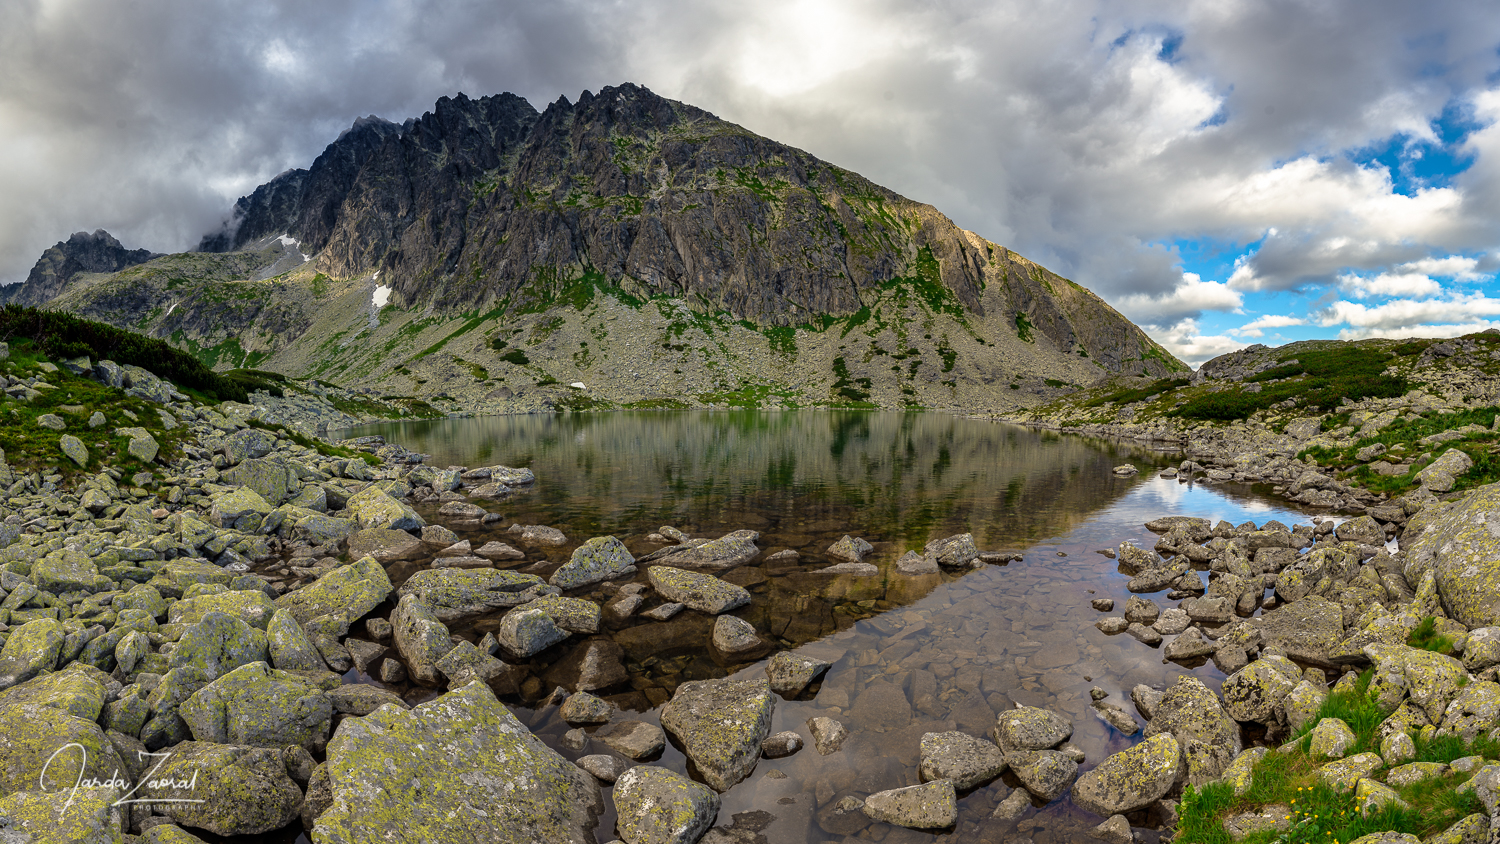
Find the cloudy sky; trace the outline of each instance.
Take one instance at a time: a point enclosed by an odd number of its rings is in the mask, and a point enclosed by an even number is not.
[[[314,4],[276,0],[8,0],[0,6],[0,281],[21,280],[43,248],[77,230],[108,229],[128,245],[166,251],[188,248],[220,220],[233,199],[286,168],[304,166],[355,117],[373,113],[397,121],[423,113],[442,95],[517,92],[537,105],[630,80],[856,170],[1092,288],[1191,363],[1251,343],[1325,337],[1453,335],[1500,324],[1500,8],[1489,3],[1392,0],[1048,0],[697,0],[507,0],[326,0]]]

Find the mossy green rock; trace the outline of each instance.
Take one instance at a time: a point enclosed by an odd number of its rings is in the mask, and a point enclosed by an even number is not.
[[[744,779],[753,769],[759,757],[761,744],[769,734],[776,700],[765,678],[744,680],[711,680],[686,682],[679,686],[672,698],[661,710],[661,726],[676,737],[709,786],[722,793]]]
[[[755,558],[761,552],[755,542],[761,537],[758,532],[750,530],[738,530],[671,555],[664,559],[668,565],[716,571],[726,571],[744,564]]]
[[[1260,659],[1235,673],[1225,680],[1222,685],[1225,709],[1231,717],[1239,721],[1266,721],[1272,719],[1285,702],[1300,679],[1300,674],[1294,666],[1287,662],[1288,668],[1269,659]]]
[[[1441,602],[1448,615],[1471,628],[1500,625],[1500,484],[1490,484],[1475,489],[1459,502],[1443,507],[1432,505],[1413,517],[1407,528],[1408,555],[1403,571],[1408,583],[1417,584],[1429,570],[1434,574]]]
[[[251,533],[259,529],[263,519],[272,511],[272,506],[258,493],[249,487],[240,487],[214,497],[209,516],[211,522],[217,527]]]
[[[673,771],[653,766],[636,766],[622,773],[616,781],[612,796],[618,815],[618,830],[623,839],[634,844],[695,844],[712,824],[720,808],[720,797],[711,790]]]
[[[1265,747],[1258,747],[1245,750],[1234,761],[1224,773],[1223,780],[1229,784],[1236,795],[1241,795],[1248,791],[1253,782],[1254,767],[1270,750]]]
[[[1242,740],[1239,724],[1225,711],[1218,697],[1196,678],[1182,676],[1164,694],[1143,734],[1148,738],[1169,731],[1177,740],[1183,751],[1189,783],[1198,786],[1217,780],[1242,751]]]
[[[201,689],[179,706],[179,713],[198,741],[268,747],[300,746],[320,750],[326,741],[333,711],[329,696],[321,689],[295,674],[268,668],[265,663],[258,662],[239,667]]]
[[[711,614],[718,614],[749,604],[751,599],[749,592],[743,588],[710,575],[693,572],[666,565],[655,565],[648,570],[648,578],[653,586],[666,600],[683,604],[692,609]]]
[[[127,770],[103,730],[92,720],[77,717],[58,707],[19,704],[0,707],[0,795],[25,790],[61,790],[70,788],[78,781],[81,765],[83,778],[104,781],[116,771]],[[82,748],[63,749],[72,743]]]
[[[1343,758],[1356,741],[1356,736],[1343,719],[1329,717],[1320,720],[1311,732],[1308,753],[1315,758]]]
[[[28,622],[10,632],[0,653],[0,688],[8,687],[29,679],[44,671],[52,671],[61,652],[66,634],[64,627],[58,621],[48,618],[40,618]]]
[[[515,606],[523,602],[522,592],[544,582],[538,576],[506,570],[441,568],[415,572],[398,591],[400,596],[414,595],[429,607],[437,619],[445,623],[468,620],[503,608]]]
[[[405,503],[392,497],[377,486],[370,486],[349,498],[346,504],[348,513],[360,529],[385,528],[400,530],[416,530],[426,525],[426,521]]]
[[[256,590],[229,591],[183,599],[173,604],[169,611],[168,622],[189,625],[198,623],[210,612],[220,612],[233,616],[256,628],[265,629],[276,609],[269,597],[263,592]]]
[[[80,468],[85,467],[90,459],[88,450],[81,440],[75,436],[68,434],[60,436],[59,446],[65,456]]]
[[[10,844],[118,844],[122,841],[123,816],[121,808],[114,805],[129,789],[114,787],[83,788],[54,792],[32,791],[18,792],[0,799],[0,841]]]
[[[204,844],[203,840],[173,824],[165,824],[153,827],[139,837],[139,844]]]
[[[634,558],[619,539],[613,536],[590,538],[574,551],[570,560],[558,569],[548,581],[552,584],[566,591],[634,574],[636,570]]]
[[[57,594],[75,591],[99,592],[111,589],[113,585],[109,578],[100,574],[94,562],[86,555],[73,551],[59,551],[49,555],[33,565],[31,577],[33,582],[40,590]]]
[[[314,618],[326,615],[350,624],[375,609],[394,589],[383,567],[371,557],[365,557],[349,565],[336,568],[310,585],[277,598],[275,608],[289,611],[298,622],[305,625]]]
[[[188,559],[181,559],[166,562],[162,568],[162,573],[182,591],[194,584],[218,584],[227,586],[234,580],[235,574],[219,567],[205,562]]]
[[[189,741],[176,745],[135,796],[153,800],[153,812],[173,819],[180,826],[206,830],[218,835],[251,835],[281,828],[294,819],[302,801],[302,792],[287,774],[281,750]]]
[[[160,450],[159,443],[148,433],[142,432],[144,436],[135,436],[130,439],[127,446],[127,451],[131,457],[148,464],[155,460]]]
[[[117,613],[129,609],[137,609],[147,612],[152,618],[161,619],[165,617],[169,609],[169,605],[165,598],[155,588],[145,584],[140,584],[133,587],[123,595],[117,595],[112,602],[112,606]]]
[[[518,658],[528,658],[568,638],[569,633],[558,626],[550,615],[543,610],[526,605],[512,609],[503,617],[495,634],[498,641],[507,652]]]
[[[320,653],[292,614],[284,609],[275,612],[267,628],[268,647],[271,664],[277,669],[295,671],[322,671],[327,667]]]
[[[25,705],[51,707],[88,721],[97,721],[105,702],[108,675],[94,667],[81,663],[73,663],[63,670],[40,676],[0,693],[0,706]]]
[[[1488,817],[1480,813],[1475,813],[1461,819],[1442,832],[1427,839],[1426,844],[1485,844],[1489,841],[1490,822]]]
[[[1421,709],[1431,723],[1438,724],[1442,722],[1448,705],[1458,694],[1462,683],[1467,683],[1468,675],[1459,661],[1451,657],[1403,645],[1376,644],[1365,647],[1365,653],[1375,665],[1377,676],[1386,675],[1402,677],[1412,703]]]
[[[430,842],[434,844],[466,844],[480,840],[489,844],[594,844],[596,819],[603,802],[594,779],[541,742],[482,683],[476,682],[406,712],[388,705],[365,717],[345,719],[328,746],[328,775],[333,794],[333,805],[318,817],[311,836],[315,844],[371,844],[375,842]]]
[[[296,480],[283,461],[269,458],[255,459],[246,460],[223,474],[223,482],[251,489],[272,507],[278,506],[286,500]]]
[[[243,665],[267,660],[267,642],[265,633],[236,618],[220,612],[208,612],[199,623],[187,628],[169,658],[170,667],[199,675],[210,681],[218,678]]]
[[[1359,781],[1368,777],[1385,763],[1378,754],[1368,752],[1359,754],[1321,766],[1318,773],[1323,782],[1339,793],[1350,793]]]
[[[1104,816],[1127,813],[1146,807],[1166,794],[1177,781],[1182,772],[1181,750],[1176,740],[1168,732],[1148,739],[1124,751],[1111,755],[1098,765],[1078,778],[1073,787],[1073,799],[1079,806]]]
[[[1053,748],[1065,741],[1072,735],[1073,725],[1067,719],[1048,710],[1034,707],[1019,706],[999,714],[993,733],[996,743],[1005,752],[1042,750]]]
[[[1442,721],[1438,726],[1444,731],[1461,736],[1467,741],[1472,741],[1481,734],[1486,733],[1500,724],[1500,684],[1488,681],[1476,681],[1465,685],[1446,707]]]

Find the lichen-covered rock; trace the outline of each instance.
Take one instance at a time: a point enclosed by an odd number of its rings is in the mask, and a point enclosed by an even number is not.
[[[1500,725],[1500,684],[1488,681],[1470,682],[1463,687],[1447,706],[1439,726],[1445,732],[1462,736],[1466,741],[1470,741]]]
[[[173,746],[170,756],[163,760],[153,776],[145,780],[137,796],[153,801],[153,810],[183,826],[207,830],[218,835],[251,835],[281,828],[295,818],[302,801],[302,792],[288,776],[280,750],[192,741]]]
[[[747,776],[758,760],[761,744],[769,734],[776,700],[766,680],[721,680],[684,682],[661,711],[661,725],[676,737],[707,783],[717,791],[724,792]]]
[[[1112,755],[1079,778],[1073,787],[1073,799],[1080,806],[1101,815],[1123,814],[1144,808],[1164,796],[1177,781],[1182,772],[1181,751],[1176,740],[1167,732],[1146,740],[1128,749]]]
[[[861,538],[846,535],[830,546],[826,553],[830,557],[851,562],[862,562],[874,549],[870,543]]]
[[[398,591],[399,596],[414,595],[430,608],[435,616],[446,624],[464,621],[502,609],[526,603],[527,598],[522,593],[544,582],[535,575],[505,570],[440,568],[415,572]]]
[[[378,528],[388,528],[398,530],[417,530],[426,525],[426,521],[404,502],[392,497],[378,486],[372,485],[350,497],[346,504],[347,513],[361,529]]]
[[[326,741],[333,712],[331,701],[325,690],[310,683],[301,676],[269,668],[263,663],[254,663],[238,668],[197,691],[178,708],[196,741],[278,748],[294,745],[320,750]]]
[[[88,721],[97,721],[104,706],[110,677],[98,669],[83,663],[72,663],[62,670],[37,677],[0,693],[0,708],[23,705],[51,707]]]
[[[51,791],[71,788],[79,780],[81,766],[83,778],[105,781],[116,771],[128,770],[104,732],[93,720],[76,716],[57,706],[16,703],[0,707],[0,794],[35,789]],[[73,743],[83,749],[63,749]]]
[[[1279,648],[1290,658],[1321,665],[1329,662],[1329,652],[1336,647],[1344,637],[1342,608],[1338,603],[1308,598],[1272,610],[1261,616],[1256,626],[1265,647]]]
[[[423,540],[405,531],[388,528],[368,528],[352,532],[347,539],[349,555],[357,559],[368,556],[373,557],[378,563],[385,564],[401,561],[411,561],[423,559],[429,554],[427,547]]]
[[[743,656],[760,650],[766,645],[750,622],[731,615],[720,615],[715,621],[712,634],[712,641],[716,650],[727,656]]]
[[[521,606],[521,609],[536,609],[545,612],[559,628],[568,632],[590,635],[598,632],[602,614],[600,605],[590,600],[559,595],[547,595],[535,599]]]
[[[544,841],[559,844],[595,844],[593,829],[603,804],[597,784],[591,777],[545,745],[520,723],[483,683],[475,682],[408,711],[386,706],[366,717],[344,721],[328,745],[328,768],[333,804],[317,818],[312,838],[319,844],[365,844],[377,841],[418,841],[447,844],[483,841],[498,844],[531,844]]]
[[[755,558],[761,552],[755,542],[760,538],[759,532],[748,530],[738,530],[706,542],[699,542],[684,549],[663,549],[667,554],[663,558],[663,564],[676,567],[709,571],[726,571],[744,564]]]
[[[441,682],[441,673],[436,665],[454,646],[447,629],[418,598],[408,595],[401,599],[391,617],[394,641],[406,664],[411,677],[423,685],[435,686]]]
[[[1295,731],[1316,717],[1327,698],[1327,693],[1325,689],[1307,680],[1300,680],[1283,703],[1288,725]]]
[[[250,488],[266,502],[273,507],[278,506],[284,502],[292,491],[295,478],[284,461],[277,458],[246,459],[223,474],[223,478],[227,483]]]
[[[1459,502],[1440,510],[1434,507],[1431,519],[1420,522],[1415,516],[1402,543],[1409,550],[1402,572],[1409,583],[1418,584],[1427,571],[1433,572],[1442,604],[1448,615],[1472,629],[1500,625],[1500,484],[1489,484],[1475,489]]]
[[[1473,461],[1464,451],[1454,448],[1442,454],[1428,466],[1416,473],[1415,478],[1421,486],[1433,492],[1447,492],[1453,488],[1457,477],[1468,471],[1473,465]]]
[[[873,794],[866,798],[862,810],[871,819],[904,827],[918,829],[946,828],[957,822],[957,803],[954,783],[950,780],[941,779],[926,784],[888,790]]]
[[[1181,676],[1165,693],[1145,731],[1146,738],[1167,732],[1174,736],[1182,749],[1187,767],[1187,782],[1198,786],[1218,779],[1240,753],[1242,749],[1240,726],[1224,709],[1218,697],[1196,678]]]
[[[267,628],[267,637],[270,662],[275,668],[286,671],[320,671],[328,669],[317,649],[295,618],[288,610],[276,610]]]
[[[1300,679],[1300,671],[1288,663],[1289,668],[1272,659],[1261,658],[1235,673],[1223,682],[1224,707],[1230,716],[1239,721],[1266,721],[1273,720]]]
[[[928,542],[924,548],[924,557],[937,563],[941,566],[956,568],[967,567],[973,564],[979,557],[979,552],[971,532]]]
[[[337,620],[347,626],[375,609],[394,589],[383,567],[371,557],[365,557],[351,564],[334,569],[307,586],[279,597],[274,602],[277,609],[288,610],[300,624],[305,625],[315,618],[326,616]]]
[[[501,620],[496,636],[500,644],[512,655],[518,658],[528,658],[567,638],[569,633],[557,626],[550,615],[541,609],[522,606],[510,610]]]
[[[621,837],[629,844],[694,844],[711,826],[719,810],[720,797],[711,790],[670,770],[651,766],[635,766],[617,777],[612,795],[618,816],[618,827]]]
[[[999,715],[994,730],[995,743],[1005,752],[1022,751],[1036,751],[1054,748],[1072,736],[1073,726],[1067,719],[1048,710],[1033,707],[1019,706]]]
[[[766,665],[766,673],[772,690],[785,697],[794,697],[799,694],[815,679],[829,668],[832,664],[825,661],[799,655],[791,651],[781,651],[772,656]]]
[[[622,542],[613,536],[591,538],[574,550],[569,561],[559,568],[548,581],[563,590],[569,590],[632,575],[637,571],[634,558]]]
[[[1366,752],[1321,766],[1318,772],[1324,783],[1339,793],[1347,793],[1353,790],[1359,781],[1368,777],[1376,770],[1384,765],[1384,761],[1378,754]]]
[[[253,627],[265,630],[276,610],[275,606],[264,592],[257,590],[243,590],[200,595],[196,597],[180,600],[171,606],[168,617],[169,623],[188,625],[196,624],[210,612],[220,612],[239,619]]]
[[[199,622],[187,628],[169,658],[170,667],[201,678],[206,682],[216,679],[243,665],[267,660],[267,639],[263,632],[234,617],[218,612],[209,612]]]
[[[948,779],[958,790],[968,790],[994,779],[1004,771],[1007,763],[1004,752],[991,742],[959,732],[925,733],[921,738],[919,772],[924,781]]]
[[[1490,825],[1489,818],[1480,813],[1474,813],[1459,820],[1440,833],[1428,838],[1424,844],[1485,844],[1489,841]]]
[[[560,709],[560,716],[570,724],[595,724],[608,722],[616,711],[615,705],[586,692],[580,692],[569,696]]]
[[[1356,735],[1341,718],[1323,718],[1311,731],[1308,752],[1310,756],[1334,759],[1343,758],[1356,741]]]
[[[90,457],[88,449],[79,438],[70,434],[64,434],[59,439],[60,449],[67,458],[80,468],[86,467]]]
[[[1374,691],[1378,682],[1385,682],[1383,677],[1400,678],[1413,704],[1421,709],[1431,723],[1441,723],[1448,705],[1457,695],[1462,684],[1467,682],[1467,674],[1458,660],[1448,656],[1403,645],[1372,644],[1365,648],[1366,655],[1375,664],[1376,676],[1371,685]]]
[[[1248,791],[1253,781],[1254,766],[1270,751],[1265,747],[1258,747],[1248,749],[1241,753],[1225,771],[1222,779],[1231,785],[1236,795],[1241,795]]]
[[[673,565],[655,565],[648,570],[648,578],[656,591],[669,601],[681,603],[690,608],[709,614],[718,614],[732,610],[750,603],[751,597],[747,590],[713,576],[677,568]]]
[[[839,750],[849,734],[847,729],[840,721],[824,716],[817,716],[809,719],[807,723],[813,738],[815,747],[820,755],[828,755]]]
[[[1008,755],[1010,767],[1027,791],[1042,800],[1049,801],[1056,799],[1066,792],[1077,773],[1079,763],[1059,751],[1043,750],[1039,751],[1019,751]]]
[[[1398,806],[1404,809],[1409,809],[1410,805],[1400,798],[1393,789],[1372,779],[1366,778],[1358,781],[1355,787],[1355,804],[1363,815],[1368,816],[1391,804]]]
[[[10,632],[0,653],[0,688],[5,688],[30,679],[43,671],[50,671],[55,667],[67,633],[58,621],[48,618],[40,618],[28,622]]]
[[[31,579],[38,589],[56,594],[76,591],[99,592],[114,588],[108,577],[100,574],[94,561],[84,554],[73,551],[64,550],[47,555],[33,565]]]
[[[70,781],[61,791],[19,791],[0,799],[0,839],[9,844],[60,844],[78,842],[85,844],[120,844],[125,817],[122,807],[115,805],[129,788],[106,787],[70,789]]]
[[[263,520],[274,508],[254,490],[248,487],[239,487],[215,496],[209,512],[209,520],[216,527],[248,533],[253,533],[259,529]]]

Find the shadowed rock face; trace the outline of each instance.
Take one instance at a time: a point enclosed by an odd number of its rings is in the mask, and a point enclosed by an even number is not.
[[[377,271],[403,307],[432,303],[443,314],[500,304],[509,311],[546,305],[570,284],[589,279],[640,294],[664,294],[765,325],[802,324],[824,315],[850,315],[870,304],[883,285],[901,277],[926,281],[928,295],[947,300],[955,315],[1000,308],[1023,336],[1034,331],[1068,354],[1077,350],[1110,371],[1163,368],[1175,362],[1119,314],[1086,290],[954,224],[931,206],[909,200],[844,169],[631,83],[552,103],[541,114],[516,95],[442,98],[433,111],[402,126],[365,117],[325,150],[309,171],[289,171],[239,201],[225,229],[203,239],[201,250],[230,251],[265,236],[286,232],[332,279],[354,278]]]
[[[79,232],[45,250],[23,284],[0,288],[0,300],[22,305],[38,305],[50,300],[60,293],[70,280],[83,273],[114,273],[161,256],[144,249],[129,250],[107,232],[101,229],[91,233]]]

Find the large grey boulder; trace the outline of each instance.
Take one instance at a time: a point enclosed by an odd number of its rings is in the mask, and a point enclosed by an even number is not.
[[[1037,751],[1053,748],[1065,741],[1072,735],[1073,726],[1068,720],[1050,711],[1034,707],[1018,706],[999,715],[994,732],[996,744],[1007,753],[1018,751]]]
[[[347,540],[348,550],[351,557],[358,558],[369,556],[382,564],[403,561],[413,561],[423,559],[429,555],[426,542],[406,531],[389,528],[366,528],[350,534]]]
[[[954,788],[968,790],[988,782],[1003,773],[1007,765],[1005,754],[994,743],[959,732],[925,733],[921,738],[919,772],[924,781],[951,780]]]
[[[246,459],[222,475],[226,483],[249,488],[268,504],[275,507],[285,502],[298,482],[295,475],[288,467],[284,461],[277,458]]]
[[[712,641],[716,650],[727,656],[741,657],[762,650],[766,645],[750,622],[731,615],[720,615],[715,621],[712,634]]]
[[[722,680],[684,682],[661,711],[661,725],[676,737],[707,783],[722,793],[744,779],[754,767],[759,757],[761,745],[770,732],[775,699],[766,680]]]
[[[621,541],[612,536],[590,538],[574,551],[570,560],[557,570],[548,581],[563,590],[569,590],[632,575],[637,571],[634,558]]]
[[[350,497],[346,503],[347,515],[354,520],[360,529],[385,528],[400,530],[416,530],[426,525],[426,521],[404,502],[394,498],[378,486],[372,485]]]
[[[0,795],[29,790],[63,790],[71,788],[79,778],[81,768],[84,779],[107,780],[116,771],[128,770],[104,732],[94,720],[77,716],[61,707],[15,702],[0,707]],[[75,744],[78,748],[64,749]]]
[[[1079,763],[1061,752],[1050,750],[1035,751],[1019,751],[1008,755],[1009,765],[1024,787],[1035,796],[1047,801],[1056,799],[1066,792],[1077,773]]]
[[[321,750],[326,742],[333,713],[331,701],[327,692],[301,676],[269,668],[258,662],[235,669],[196,692],[179,706],[179,713],[197,741],[279,748],[299,744],[311,750]]]
[[[268,651],[271,665],[278,669],[288,671],[321,671],[327,669],[326,663],[318,650],[292,614],[284,609],[275,612],[267,628]]]
[[[924,548],[924,558],[937,562],[941,566],[953,568],[969,567],[979,558],[979,552],[971,532],[928,542]]]
[[[612,795],[618,817],[618,829],[623,840],[630,844],[694,844],[712,825],[720,806],[720,797],[711,790],[670,770],[651,766],[635,766],[618,775]]]
[[[1500,626],[1500,484],[1490,484],[1475,489],[1460,501],[1444,507],[1435,503],[1411,518],[1403,544],[1409,551],[1402,571],[1408,583],[1418,584],[1429,571],[1435,576],[1439,597],[1447,614],[1470,628]]]
[[[222,612],[209,612],[199,622],[187,628],[169,657],[169,667],[209,682],[241,666],[256,662],[265,662],[268,654],[266,633]]]
[[[680,548],[666,548],[651,555],[666,565],[711,571],[726,571],[749,562],[759,554],[760,550],[755,543],[760,537],[759,532],[750,530],[738,530],[715,539]]]
[[[179,825],[206,830],[217,835],[253,835],[279,829],[295,819],[304,795],[286,771],[282,750],[190,741],[176,745],[134,796],[151,801],[153,812],[170,818]]]
[[[406,664],[411,678],[423,685],[434,686],[441,684],[442,675],[437,663],[455,647],[446,626],[436,618],[429,608],[413,595],[407,595],[401,599],[390,619],[396,646]]]
[[[1233,718],[1240,721],[1270,722],[1284,711],[1285,702],[1301,678],[1301,670],[1284,657],[1265,656],[1237,671],[1223,682],[1224,710]]]
[[[483,683],[474,682],[406,712],[388,705],[363,718],[344,720],[328,746],[327,762],[333,802],[314,824],[313,839],[321,844],[413,841],[454,844],[482,841],[494,844],[594,844],[596,819],[604,806],[595,779],[543,744],[501,704]]]
[[[1197,678],[1181,676],[1164,693],[1145,732],[1146,739],[1168,732],[1177,740],[1187,767],[1187,781],[1197,786],[1216,780],[1223,775],[1243,749],[1239,724],[1226,712],[1218,697]]]
[[[567,638],[569,633],[557,626],[550,615],[542,609],[524,606],[511,609],[502,619],[495,636],[503,648],[517,658],[528,658]]]
[[[692,609],[711,614],[723,613],[750,603],[751,597],[748,590],[710,575],[693,572],[667,565],[657,565],[648,569],[648,578],[655,589],[667,600],[683,604]]]
[[[209,520],[215,527],[249,533],[257,531],[261,526],[262,521],[274,508],[258,493],[250,487],[239,487],[217,495],[213,499],[209,514]]]
[[[41,672],[53,670],[64,643],[66,632],[58,621],[48,618],[32,620],[11,631],[0,654],[0,689],[28,680]]]
[[[301,624],[306,625],[315,618],[326,617],[333,619],[345,628],[379,606],[392,591],[393,587],[383,567],[371,557],[365,557],[351,564],[334,569],[307,586],[279,597],[274,602],[277,609],[286,610]]]
[[[1093,769],[1080,776],[1073,786],[1073,800],[1082,808],[1105,816],[1128,813],[1148,806],[1168,793],[1184,771],[1181,750],[1175,738],[1168,732],[1148,739],[1124,751],[1111,755]]]
[[[914,829],[934,829],[952,826],[957,821],[957,801],[954,782],[944,779],[919,785],[893,789],[872,794],[865,800],[862,811],[873,820]]]
[[[530,600],[525,591],[543,583],[538,576],[506,570],[441,568],[416,572],[397,591],[400,596],[413,595],[422,601],[445,624],[466,621],[506,608],[520,605]]]
[[[827,555],[833,558],[856,563],[861,562],[874,550],[872,545],[862,538],[845,535],[826,550]]]

